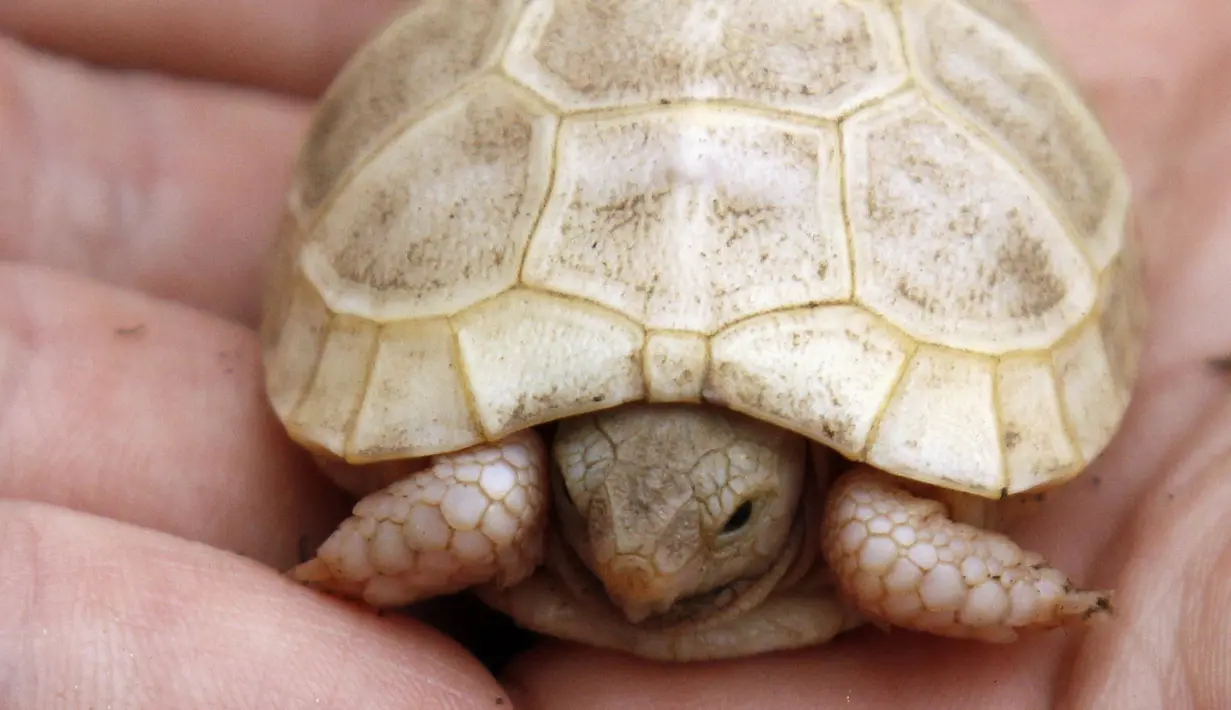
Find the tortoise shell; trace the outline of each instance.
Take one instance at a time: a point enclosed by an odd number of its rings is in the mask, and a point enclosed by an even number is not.
[[[270,401],[294,438],[315,451],[358,463],[422,457],[499,439],[546,422],[639,401],[716,403],[794,431],[892,474],[993,498],[1064,481],[1099,454],[1120,424],[1135,378],[1145,310],[1126,176],[1099,123],[1017,4],[1001,0],[792,0],[772,4],[750,0],[422,0],[357,54],[326,94],[298,162],[270,282],[263,335]]]

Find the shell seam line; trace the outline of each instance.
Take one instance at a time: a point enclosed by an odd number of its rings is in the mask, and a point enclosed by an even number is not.
[[[847,162],[848,152],[846,143],[847,139],[846,125],[844,120],[836,126],[837,139],[835,143],[835,147],[838,171],[839,191],[839,209],[846,247],[849,285],[849,302],[855,304],[858,300],[858,278],[856,272],[856,263],[854,230],[850,219],[851,209],[851,201]]]
[[[366,362],[364,375],[361,381],[360,389],[356,404],[348,419],[344,429],[346,433],[343,444],[344,457],[349,458],[357,452],[355,448],[355,441],[358,422],[369,395],[376,363],[383,345],[383,335],[387,329],[387,324],[375,324],[373,328],[371,346],[371,352]]]
[[[856,452],[860,460],[868,461],[868,457],[878,438],[881,426],[890,406],[898,396],[903,388],[906,377],[915,358],[922,345],[917,341],[910,339],[910,346],[904,353],[903,361],[899,366],[893,382],[886,395],[879,405],[863,446]]]
[[[299,412],[312,392],[315,382],[318,377],[326,346],[333,330],[332,325],[337,315],[322,303],[325,318],[320,328],[315,358],[309,374],[305,379],[303,388],[293,404],[288,410],[286,419],[290,421],[298,418]],[[313,295],[316,295],[317,288],[308,279],[303,278]],[[288,318],[294,307],[294,298],[288,312]]]
[[[472,422],[484,440],[491,442],[496,440],[485,425],[480,415],[477,401],[470,375],[462,350],[460,339],[460,331],[452,316],[446,316],[445,321],[451,333],[450,347],[457,372],[458,381],[461,386],[464,401]]]
[[[551,202],[557,186],[558,166],[560,158],[560,146],[564,123],[563,119],[557,114],[554,118],[554,123],[548,174],[543,194],[538,204],[537,211],[521,252],[516,278],[518,283],[526,283],[524,279],[524,271],[548,206]]]
[[[1062,379],[1060,369],[1055,359],[1054,353],[1045,360],[1051,380],[1063,431],[1074,456],[1074,470],[1079,471],[1086,467],[1088,463],[1079,443],[1076,430],[1062,384]]]
[[[1007,498],[1010,483],[1008,465],[1008,454],[1005,430],[1005,421],[1002,398],[1000,376],[1000,371],[1003,361],[999,358],[992,358],[990,370],[991,384],[991,409],[993,416],[993,426],[998,462],[1000,489],[1000,499]]]

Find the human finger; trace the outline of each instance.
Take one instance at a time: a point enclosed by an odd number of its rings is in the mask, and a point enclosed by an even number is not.
[[[288,440],[266,405],[256,334],[235,324],[183,307],[44,269],[0,264],[0,451],[0,497],[42,501],[126,521],[242,553],[283,568],[298,562],[300,537],[322,538],[346,512],[348,500],[316,473],[304,454]]]
[[[0,501],[0,668],[4,669],[0,706],[8,708],[207,708],[225,710],[265,707],[364,708],[448,707],[489,709],[505,702],[502,689],[480,664],[451,641],[412,621],[377,616],[301,588],[254,562],[199,544],[48,505]]]
[[[307,124],[308,104],[257,92],[212,85],[176,82],[156,77],[125,75],[60,60],[0,39],[0,156],[0,258],[50,265],[196,306],[248,323],[255,321],[263,258],[278,221],[293,158]]]
[[[1117,623],[1101,626],[1087,637],[1073,664],[1065,707],[1122,707],[1129,696],[1143,707],[1225,707],[1231,699],[1231,677],[1222,670],[1231,666],[1231,587],[1224,581],[1231,577],[1231,524],[1225,515],[1231,503],[1231,382],[1209,382],[1222,396],[1180,441],[1166,470],[1141,497],[1134,515],[1120,531],[1105,564],[1119,564],[1120,601]]]
[[[877,630],[858,632],[813,649],[704,664],[665,665],[592,649],[551,642],[514,659],[501,678],[517,710],[563,710],[580,707],[602,710],[630,707],[646,707],[691,710],[720,707],[732,710],[806,710],[833,707],[858,707],[870,710],[947,707],[964,706],[1022,710],[1047,706],[1051,687],[1024,663],[1045,639],[1031,639],[1020,644],[997,647],[997,654],[988,654],[985,647],[897,632],[890,638],[874,639]]]
[[[145,69],[294,93],[314,95],[322,89],[354,49],[405,2],[401,0],[228,0],[203,3],[190,0],[114,0],[82,3],[77,0],[8,0],[0,5],[0,32],[53,52],[118,68]]]

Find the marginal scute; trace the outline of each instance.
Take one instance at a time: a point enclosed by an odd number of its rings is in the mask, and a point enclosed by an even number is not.
[[[1096,119],[1051,60],[960,3],[931,0],[907,0],[902,3],[908,51],[924,85],[943,104],[992,135],[1044,184],[1050,199],[1062,206],[1100,270],[1107,265],[1118,249],[1122,235],[1121,221],[1128,201],[1128,183]]]
[[[483,437],[468,405],[453,332],[447,321],[442,318],[386,325],[382,330],[363,403],[355,422],[349,454],[351,462],[412,458],[459,450],[482,441]]]
[[[286,419],[286,426],[296,440],[312,442],[329,453],[342,457],[346,455],[348,434],[363,397],[380,327],[369,321],[335,314],[328,323],[325,340],[311,382],[304,396]]]
[[[893,397],[886,407],[867,455],[867,461],[877,467],[919,481],[990,497],[999,497],[1005,484],[996,409],[994,403],[994,359],[923,345],[916,351]]]
[[[283,335],[283,327],[286,323],[294,302],[301,275],[298,269],[298,257],[302,242],[302,224],[288,208],[281,215],[265,265],[262,282],[262,309],[259,335],[263,352],[267,358],[273,356]]]
[[[907,357],[911,344],[874,316],[857,307],[842,305],[767,314],[738,324],[717,335],[711,343],[711,366],[704,390],[705,399],[766,420],[816,439],[851,457],[860,457],[871,429]]]
[[[1113,376],[1097,321],[1092,321],[1081,329],[1075,338],[1057,348],[1053,355],[1061,395],[1078,446],[1083,458],[1089,461],[1099,454],[1114,434],[1127,407],[1129,391],[1118,388]]]
[[[1139,238],[1135,232],[1137,225],[1131,214],[1125,229],[1124,245],[1120,253],[1104,273],[1099,326],[1113,382],[1126,399],[1139,377],[1140,345],[1145,336],[1148,312],[1143,280]]]
[[[310,385],[328,334],[330,313],[314,289],[305,280],[292,278],[281,282],[287,302],[279,320],[273,320],[275,310],[268,306],[262,329],[269,344],[264,349],[266,387],[272,408],[284,421],[290,416]]]
[[[900,328],[925,342],[994,355],[1021,349],[1041,349],[1049,347],[1091,310],[1096,297],[1096,280],[1089,263],[1045,201],[1013,165],[979,136],[930,106],[919,93],[910,92],[865,109],[846,122],[844,132],[847,173],[848,216],[852,230],[857,298]]]
[[[707,339],[700,334],[674,331],[660,331],[648,333],[643,359],[649,402],[699,402],[708,364],[708,350]]]
[[[1008,481],[1005,492],[1013,494],[1058,482],[1076,473],[1084,462],[1067,432],[1050,359],[1034,356],[1017,356],[1003,359],[997,366],[997,399],[1000,405],[1001,438]]]
[[[886,3],[878,1],[824,0],[778,4],[769,14],[758,0],[735,0],[720,3],[709,0],[538,0],[530,5],[504,60],[509,73],[567,110],[621,107],[667,101],[719,99],[750,103],[819,117],[836,118],[862,103],[884,96],[905,82],[907,75],[895,20]]]
[[[522,277],[527,284],[583,297],[615,309],[651,329],[711,333],[741,318],[788,306],[848,299],[851,289],[847,240],[841,210],[836,128],[798,125],[715,108],[649,111],[618,118],[567,119],[560,130],[555,185],[528,251]]]
[[[333,310],[383,321],[449,315],[510,288],[516,280],[525,247],[547,193],[551,170],[551,148],[557,119],[506,81],[494,78],[474,84],[390,144],[360,171],[322,217],[302,252],[302,265]]]
[[[489,441],[533,425],[645,398],[645,386],[640,358],[645,338],[643,330],[633,322],[603,308],[565,297],[518,289],[480,304],[454,319],[463,365],[473,394],[479,421]]]
[[[449,0],[417,3],[356,54],[328,90],[311,124],[299,161],[291,194],[294,203],[308,212],[316,210],[351,166],[367,157],[401,123],[420,115],[471,77],[497,62],[512,19],[521,10],[524,0]]]

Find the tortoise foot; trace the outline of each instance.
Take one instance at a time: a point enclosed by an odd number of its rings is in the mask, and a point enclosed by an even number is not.
[[[501,587],[518,583],[528,577],[542,561],[548,497],[547,464],[543,443],[536,433],[529,430],[512,435],[501,442],[471,448],[461,452],[433,457],[427,468],[359,500],[352,513],[318,550],[316,556],[289,571],[290,578],[330,593],[356,599],[376,607],[393,607],[491,582]]]
[[[880,623],[944,636],[1004,643],[1017,639],[1019,632],[1082,624],[1111,612],[1111,592],[1077,590],[1064,573],[1048,564],[1040,555],[1026,551],[1002,534],[951,520],[941,502],[911,495],[896,480],[863,466],[835,481],[823,519],[823,551],[843,594],[861,613]]]

